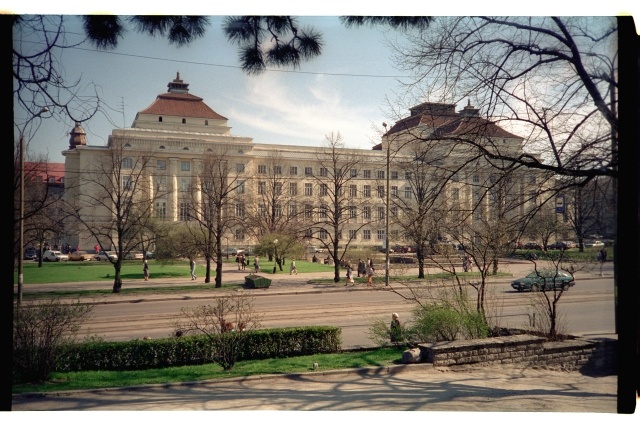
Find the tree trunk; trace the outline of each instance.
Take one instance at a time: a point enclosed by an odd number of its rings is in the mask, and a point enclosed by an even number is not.
[[[218,248],[216,267],[215,286],[217,288],[221,288],[222,286],[222,254]]]
[[[207,255],[205,259],[206,259],[206,267],[204,283],[210,283],[211,279],[211,259],[212,259],[210,255]]]
[[[120,293],[121,291],[122,286],[121,271],[121,267],[119,262],[118,262],[114,265],[115,273],[115,277],[112,292],[115,293]]]

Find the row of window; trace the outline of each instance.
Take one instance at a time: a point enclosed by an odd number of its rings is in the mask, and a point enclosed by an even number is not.
[[[185,172],[190,172],[191,168],[191,161],[180,161],[180,171]],[[133,158],[124,158],[122,163],[124,169],[133,169]],[[166,170],[166,160],[157,160],[156,167],[159,170]],[[282,166],[276,165],[272,167],[274,175],[282,175]],[[267,165],[258,165],[258,174],[267,174]],[[245,164],[238,163],[236,166],[237,173],[244,173],[245,169]],[[292,165],[289,169],[289,174],[294,176],[298,174],[298,167]],[[313,176],[313,167],[304,167],[305,176]],[[363,178],[370,179],[372,174],[372,170],[363,170]],[[398,180],[398,171],[390,171],[390,180]],[[328,177],[328,172],[327,168],[320,168],[320,177]],[[350,177],[354,178],[358,177],[358,169],[350,169]],[[377,171],[377,179],[385,179],[385,170]],[[472,178],[473,183],[480,183],[480,175],[473,175]],[[530,174],[529,179],[529,184],[536,184],[536,177]],[[405,172],[405,180],[411,180],[411,172]],[[495,184],[495,178],[490,176],[490,182]],[[454,178],[455,181],[459,181],[459,178]]]

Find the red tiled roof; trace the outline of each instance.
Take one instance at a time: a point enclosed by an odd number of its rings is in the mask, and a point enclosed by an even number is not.
[[[52,177],[54,178],[55,182],[60,183],[65,175],[65,164],[63,163],[30,162],[25,162],[24,166],[25,180],[33,180],[35,179],[43,181],[47,181]]]
[[[460,136],[469,134],[478,135],[483,135],[488,137],[521,138],[505,130],[489,120],[479,117],[474,116],[450,115],[431,115],[423,114],[409,117],[398,122],[389,130],[389,134],[412,129],[421,125],[436,129],[435,136],[439,137],[456,136]]]
[[[204,103],[202,98],[186,93],[175,93],[169,92],[158,95],[155,101],[148,107],[140,112],[142,114],[149,114],[184,117],[211,119],[228,120],[214,111]]]
[[[434,129],[434,133],[430,138],[434,139],[454,137],[459,137],[467,135],[481,135],[486,137],[499,138],[522,138],[503,129],[493,122],[477,116],[476,109],[469,105],[460,113],[455,112],[455,105],[429,103],[425,103],[410,109],[412,113],[409,117],[397,121],[388,132],[389,135],[403,131],[407,131],[420,126],[425,126]],[[373,147],[373,150],[381,150],[383,145],[379,144]]]

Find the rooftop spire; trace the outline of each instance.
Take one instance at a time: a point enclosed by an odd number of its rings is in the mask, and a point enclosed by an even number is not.
[[[179,93],[188,93],[188,88],[189,84],[185,83],[180,79],[180,75],[178,71],[176,77],[173,81],[168,84],[168,92]]]

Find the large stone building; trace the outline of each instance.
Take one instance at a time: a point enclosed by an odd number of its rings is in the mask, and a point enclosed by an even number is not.
[[[416,194],[415,173],[409,169],[417,159],[433,169],[431,188],[439,197],[440,206],[472,212],[469,216],[458,214],[456,219],[472,219],[488,216],[496,205],[486,193],[491,189],[485,183],[495,184],[496,167],[488,167],[484,159],[470,161],[473,148],[467,143],[455,143],[461,139],[472,137],[485,147],[513,155],[521,149],[522,139],[483,119],[470,104],[458,113],[454,105],[424,103],[410,109],[410,115],[389,127],[380,144],[370,150],[345,148],[334,138],[334,143],[319,141],[318,147],[254,143],[251,138],[232,134],[227,119],[206,105],[202,98],[190,94],[188,86],[179,76],[168,84],[168,92],[159,95],[151,105],[137,114],[131,127],[113,130],[106,146],[91,146],[79,125],[71,134],[69,150],[64,151],[66,170],[65,184],[69,203],[79,212],[84,225],[76,224],[69,231],[71,244],[89,250],[105,232],[87,230],[119,218],[109,203],[118,201],[116,194],[135,184],[139,203],[148,202],[154,218],[166,222],[189,221],[206,210],[205,170],[213,158],[223,158],[226,181],[232,189],[223,210],[229,219],[225,228],[226,241],[240,246],[254,245],[260,236],[271,231],[293,231],[315,244],[329,243],[333,236],[356,245],[382,245],[386,238],[386,218],[388,210],[390,243],[405,243],[400,218]],[[537,195],[528,196],[527,191],[535,181],[534,173],[520,174],[509,195],[524,209]],[[103,173],[112,173],[112,189],[97,180]],[[385,209],[387,192],[391,198],[390,209]]]

